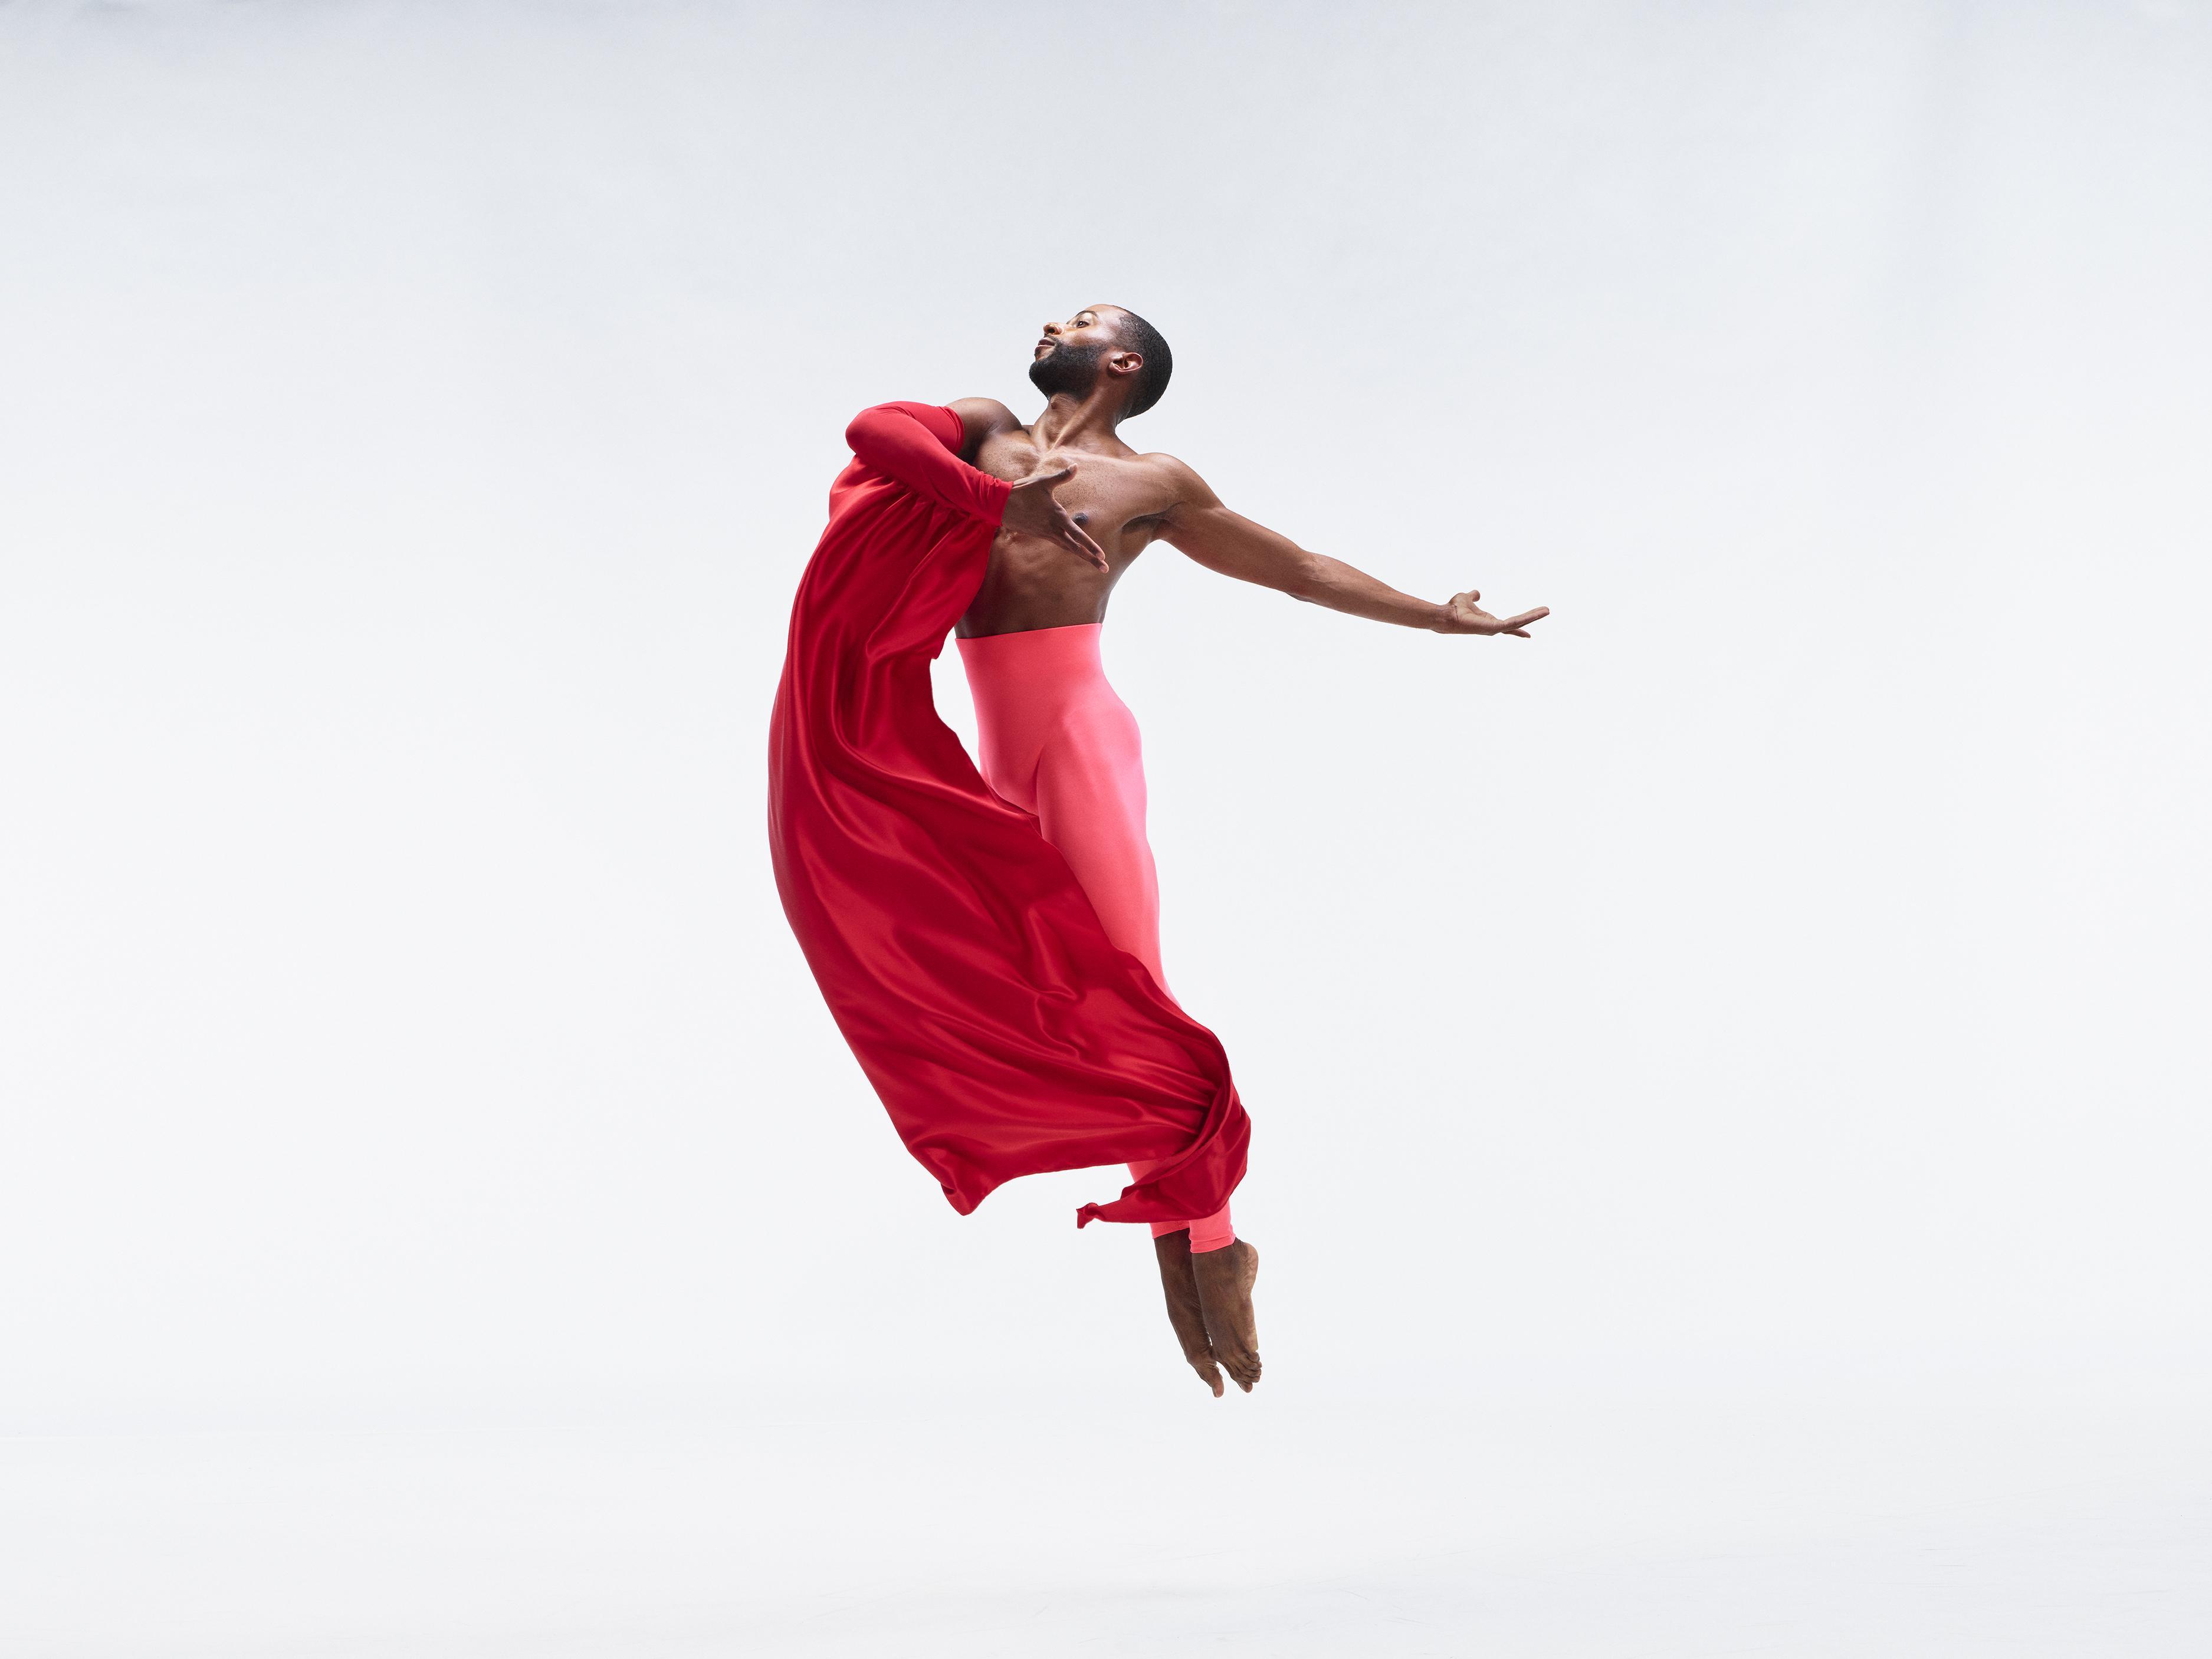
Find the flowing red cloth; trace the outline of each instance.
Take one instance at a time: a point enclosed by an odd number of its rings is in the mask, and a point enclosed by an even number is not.
[[[950,409],[905,403],[866,411],[848,431],[857,458],[832,484],[830,520],[797,591],[770,732],[769,838],[784,909],[836,1020],[911,1153],[937,1177],[954,1209],[967,1214],[998,1184],[1026,1173],[1167,1159],[1111,1202],[1082,1206],[1077,1222],[1170,1220],[1213,1213],[1243,1178],[1249,1128],[1219,1042],[1166,996],[1139,959],[1115,947],[1066,861],[1026,814],[994,794],[933,705],[929,665],[980,586],[1008,487],[958,460],[963,426]]]

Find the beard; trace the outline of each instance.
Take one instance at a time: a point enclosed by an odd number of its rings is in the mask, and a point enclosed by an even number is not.
[[[1106,352],[1103,346],[1078,347],[1057,343],[1047,354],[1033,361],[1027,372],[1034,386],[1048,398],[1063,392],[1079,398],[1088,393],[1096,383],[1099,361]]]

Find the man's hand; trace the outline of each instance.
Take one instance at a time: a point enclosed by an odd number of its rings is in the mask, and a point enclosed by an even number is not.
[[[1480,609],[1477,602],[1481,597],[1479,591],[1473,590],[1454,596],[1444,606],[1444,617],[1434,626],[1434,631],[1449,634],[1506,635],[1528,639],[1528,626],[1548,616],[1548,607],[1540,606],[1510,617],[1499,618]]]
[[[1039,471],[1012,483],[1001,519],[1001,527],[1059,544],[1103,572],[1110,568],[1103,548],[1084,530],[1082,519],[1070,514],[1054,495],[1054,488],[1073,476],[1076,468],[1070,464],[1049,471]]]

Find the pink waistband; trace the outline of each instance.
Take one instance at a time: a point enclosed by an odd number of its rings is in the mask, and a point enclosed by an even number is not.
[[[988,635],[956,637],[964,665],[987,672],[1043,675],[1103,674],[1101,644],[1103,623],[1085,623]]]

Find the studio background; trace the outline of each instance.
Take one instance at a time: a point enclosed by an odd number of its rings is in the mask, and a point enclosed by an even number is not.
[[[2212,13],[2201,4],[1195,6],[18,3],[0,10],[0,1391],[19,1625],[58,1653],[283,1650],[303,1632],[530,1643],[586,1627],[631,1654],[781,1632],[775,1651],[1000,1650],[1060,1638],[1155,1652],[1146,1595],[1224,1650],[1645,1652],[1804,1618],[1848,1651],[2182,1653],[2212,1626],[2207,1176],[2208,416],[2212,414]],[[1148,550],[1114,598],[1107,669],[1144,729],[1169,965],[1183,1002],[1224,1037],[1256,1127],[1237,1220],[1261,1248],[1261,1389],[1216,1405],[1176,1357],[1141,1229],[1071,1226],[1111,1170],[1018,1182],[962,1220],[896,1143],[782,922],[764,849],[765,729],[790,602],[860,406],[989,394],[1024,410],[1036,325],[1099,301],[1143,312],[1176,347],[1174,386],[1125,436],[1191,461],[1233,507],[1419,594],[1554,609],[1533,641],[1446,639],[1339,617]],[[397,1599],[326,1564],[341,1533]],[[116,1536],[142,1593],[106,1605]],[[939,705],[973,732],[949,650]]]

